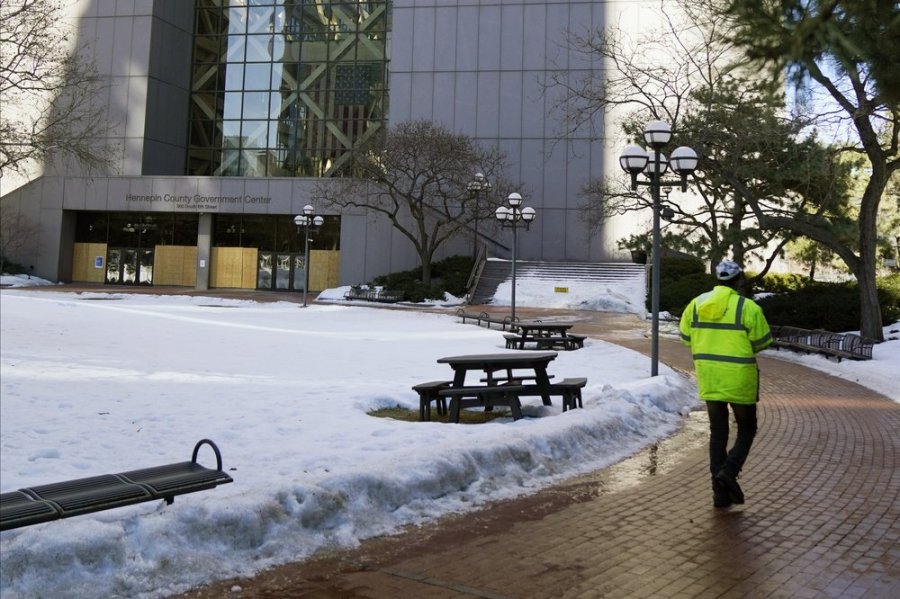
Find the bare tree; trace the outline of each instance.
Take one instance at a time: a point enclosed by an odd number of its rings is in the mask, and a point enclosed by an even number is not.
[[[494,214],[490,197],[478,202],[466,189],[476,172],[481,172],[492,182],[494,197],[499,197],[510,187],[502,181],[503,155],[497,148],[482,148],[470,137],[452,132],[444,127],[427,121],[410,121],[388,128],[354,151],[351,171],[356,177],[321,182],[313,196],[325,204],[343,209],[358,208],[387,217],[391,224],[412,243],[420,259],[423,283],[430,286],[432,259],[439,247],[459,233],[477,218],[484,219]]]
[[[111,161],[112,148],[96,143],[108,132],[110,125],[105,121],[101,104],[94,101],[98,93],[107,87],[106,79],[98,74],[93,64],[77,56],[69,46],[73,31],[66,19],[64,3],[59,0],[6,0],[0,4],[0,97],[2,101],[0,112],[0,176],[14,173],[23,174],[33,165],[54,157],[76,161],[89,168],[107,166]]]
[[[769,82],[755,80],[734,63],[735,50],[725,37],[728,19],[694,2],[680,2],[675,11],[672,4],[660,4],[661,26],[632,40],[623,29],[616,27],[569,33],[567,42],[573,51],[589,56],[607,67],[575,80],[558,77],[553,83],[565,89],[560,107],[565,113],[568,132],[595,122],[597,112],[617,109],[622,131],[630,138],[641,139],[645,121],[658,117],[674,124],[676,145],[690,145],[701,155],[701,166],[691,186],[700,203],[665,202],[671,217],[667,226],[677,247],[714,262],[729,254],[739,261],[752,256],[769,266],[782,247],[773,241],[778,233],[761,229],[750,206],[723,176],[728,171],[741,180],[753,179],[763,162],[770,167],[768,182],[756,181],[755,189],[772,205],[779,204],[779,194],[796,193],[817,177],[830,176],[829,169],[823,167],[829,160],[816,144],[796,144],[796,140],[808,120],[780,117],[784,97]],[[587,202],[582,213],[592,229],[600,228],[608,218],[618,214],[652,210],[651,198],[631,190],[621,175],[590,182],[583,191]],[[778,163],[787,152],[796,159],[790,165]],[[802,165],[810,175],[805,181],[798,174]]]

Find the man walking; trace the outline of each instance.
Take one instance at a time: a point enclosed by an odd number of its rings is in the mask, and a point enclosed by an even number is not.
[[[756,404],[759,397],[759,374],[755,354],[772,344],[770,328],[760,307],[753,301],[740,295],[736,290],[743,277],[742,267],[732,261],[722,261],[715,269],[716,277],[720,284],[693,299],[684,310],[680,322],[681,339],[692,351],[700,399],[706,402],[710,423],[709,462],[712,479],[714,507],[721,508],[744,503],[744,495],[736,480],[748,456],[757,428]],[[731,450],[727,450],[729,431],[729,405],[737,423],[737,436]]]

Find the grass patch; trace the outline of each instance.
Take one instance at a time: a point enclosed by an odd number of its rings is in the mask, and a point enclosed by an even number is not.
[[[488,422],[498,418],[511,416],[510,410],[500,407],[488,412],[486,412],[480,409],[476,411],[468,410],[462,410],[460,414],[460,424],[476,424]],[[393,419],[406,422],[419,422],[419,411],[397,407],[393,408],[385,408],[367,412],[370,416]],[[432,421],[448,423],[448,415],[444,415],[438,414],[436,410],[432,408],[431,415]]]

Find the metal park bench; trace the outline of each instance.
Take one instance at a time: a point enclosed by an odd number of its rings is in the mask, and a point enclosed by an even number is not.
[[[344,299],[350,301],[357,300],[361,300],[386,303],[395,303],[403,300],[404,296],[402,291],[389,290],[376,287],[371,287],[363,285],[353,285],[344,295]]]
[[[404,295],[403,292],[399,291],[384,289],[379,290],[373,290],[367,299],[370,301],[386,303],[393,303],[398,302],[404,299]]]
[[[190,461],[171,464],[114,474],[102,475],[21,489],[17,491],[0,494],[0,530],[6,530],[160,499],[169,504],[173,503],[175,496],[214,488],[218,485],[234,482],[232,478],[222,470],[222,458],[218,448],[211,440],[203,439],[196,444]],[[211,447],[216,457],[216,469],[202,467],[197,461],[199,449],[205,444]]]
[[[510,330],[513,330],[514,321],[510,315],[500,318],[493,316],[486,312],[481,312],[477,314],[466,312],[463,308],[459,308],[456,314],[464,323],[468,320],[474,320],[480,326],[485,326],[491,329],[493,324],[497,324],[505,331],[508,326]],[[518,317],[514,320],[518,321]]]
[[[875,341],[869,338],[850,333],[835,333],[823,330],[810,330],[788,326],[771,326],[774,342],[772,346],[776,349],[786,349],[808,353],[818,353],[830,357],[835,357],[839,361],[844,358],[859,360],[867,360],[872,359],[872,351]]]

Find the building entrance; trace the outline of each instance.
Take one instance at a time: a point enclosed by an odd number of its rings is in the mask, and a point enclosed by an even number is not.
[[[154,250],[145,248],[109,247],[107,251],[106,268],[106,284],[135,285],[152,285],[153,279]]]
[[[258,252],[257,289],[303,291],[305,280],[305,260],[303,254],[295,253],[285,253],[265,252]]]

